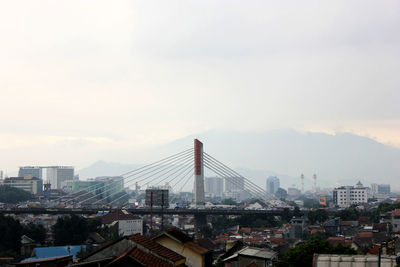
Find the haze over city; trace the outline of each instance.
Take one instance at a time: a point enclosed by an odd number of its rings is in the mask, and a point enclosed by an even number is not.
[[[400,1],[350,0],[289,0],[283,1],[261,0],[145,0],[70,0],[66,1],[38,0],[3,1],[0,7],[0,266],[115,267],[123,266],[232,267],[337,267],[400,266],[400,33]]]
[[[315,1],[297,2],[252,1],[243,5],[242,1],[209,1],[193,2],[171,1],[113,1],[112,5],[107,1],[86,2],[78,1],[57,2],[49,1],[9,1],[0,3],[0,80],[2,96],[0,134],[1,169],[12,174],[22,165],[73,165],[79,170],[98,160],[136,164],[148,163],[177,151],[159,150],[176,140],[191,136],[206,136],[210,132],[222,132],[219,138],[239,137],[233,143],[241,143],[244,135],[265,135],[265,143],[270,143],[271,132],[282,129],[293,129],[302,133],[350,133],[373,139],[386,145],[381,149],[397,151],[375,156],[388,165],[398,159],[400,143],[398,94],[400,61],[398,25],[400,5],[398,1]],[[252,158],[238,153],[225,160],[235,168],[263,169],[298,177],[303,170],[322,168],[306,162],[301,167],[291,155],[284,163],[284,153],[290,153],[288,149],[273,145],[259,147],[268,153],[254,153],[259,156],[276,155],[280,162],[271,162],[270,158]],[[330,179],[375,179],[377,174],[369,175],[368,163],[357,172],[350,171],[357,160],[356,154],[354,160],[341,172],[328,173],[328,167],[320,172]],[[292,145],[299,158],[314,158],[306,144],[301,152],[295,149],[298,143]],[[398,168],[383,174],[382,182],[390,182],[398,178]],[[214,144],[207,147],[207,137],[204,145],[207,151],[220,149]],[[257,145],[247,140],[247,144],[257,149]]]

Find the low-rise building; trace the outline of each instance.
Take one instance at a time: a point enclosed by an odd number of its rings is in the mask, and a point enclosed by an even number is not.
[[[201,246],[190,237],[183,232],[176,228],[170,228],[157,236],[152,240],[182,255],[186,258],[186,265],[190,267],[201,267],[212,266],[212,252],[206,248]]]
[[[6,178],[3,180],[3,184],[6,185],[17,188],[22,189],[30,193],[35,195],[40,194],[43,192],[43,180],[35,177],[25,175],[27,176],[23,177],[14,177]]]
[[[136,234],[143,234],[143,220],[139,217],[130,213],[125,210],[117,210],[107,214],[102,217],[102,223],[111,227],[118,229],[118,234],[125,236]]]

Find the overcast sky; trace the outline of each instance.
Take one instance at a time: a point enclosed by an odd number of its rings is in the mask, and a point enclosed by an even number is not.
[[[83,167],[98,159],[125,162],[141,162],[140,154],[135,158],[126,157],[134,150],[142,151],[184,136],[215,129],[261,132],[279,128],[292,128],[303,131],[350,132],[375,138],[379,141],[400,147],[400,30],[400,0],[290,1],[164,1],[100,1],[40,1],[3,1],[0,5],[0,168],[9,172],[16,171],[17,166],[32,164],[56,164]]]

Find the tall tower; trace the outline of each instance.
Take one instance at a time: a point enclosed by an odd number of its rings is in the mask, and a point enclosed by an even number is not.
[[[197,207],[205,204],[204,180],[204,175],[203,154],[203,145],[198,139],[194,139],[194,161],[195,165],[194,172],[195,177],[194,182],[194,192],[195,204]]]
[[[301,174],[301,193],[304,193],[304,174]]]
[[[313,176],[314,183],[313,188],[314,193],[318,192],[317,191],[317,176],[315,173]]]

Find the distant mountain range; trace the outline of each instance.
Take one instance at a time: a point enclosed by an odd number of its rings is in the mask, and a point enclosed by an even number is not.
[[[193,146],[193,139],[197,138],[204,143],[204,151],[211,155],[255,182],[264,188],[266,178],[271,175],[278,176],[281,180],[281,185],[285,188],[294,184],[300,188],[300,174],[304,173],[306,180],[305,187],[310,189],[312,185],[312,175],[317,173],[318,185],[322,187],[342,185],[353,185],[359,180],[366,185],[373,183],[389,183],[395,189],[400,189],[400,149],[383,144],[369,138],[347,133],[341,133],[333,135],[322,133],[303,133],[288,129],[284,129],[261,133],[245,133],[230,131],[211,131],[194,136],[189,136],[159,147],[154,150],[155,155],[176,153]],[[137,164],[122,164],[99,161],[86,168],[79,171],[80,176],[85,178],[106,175],[118,175],[143,165]]]

